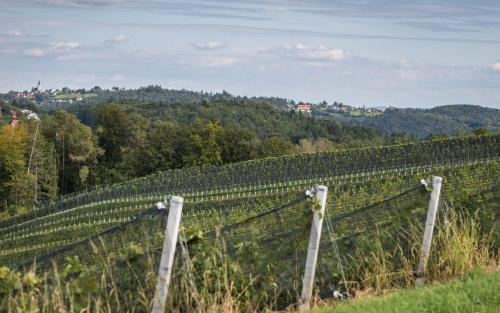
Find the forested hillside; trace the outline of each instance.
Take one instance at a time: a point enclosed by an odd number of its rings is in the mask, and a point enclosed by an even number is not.
[[[377,116],[357,117],[335,114],[327,117],[367,127],[372,127],[386,133],[404,133],[419,138],[440,134],[452,135],[456,135],[468,133],[480,128],[495,132],[500,130],[500,110],[496,109],[472,105],[448,105],[436,107],[431,109],[417,109],[409,108],[405,109],[395,108],[389,108],[382,114]]]
[[[326,138],[337,143],[349,143],[353,141],[361,141],[381,136],[378,131],[357,125],[353,126],[337,121],[332,121],[313,119],[309,115],[291,111],[284,111],[267,104],[248,99],[222,99],[202,104],[190,103],[184,103],[168,104],[160,102],[146,102],[134,100],[111,103],[127,113],[139,116],[151,122],[171,122],[183,125],[191,124],[197,121],[216,121],[224,127],[242,128],[253,131],[260,138],[265,138],[271,136],[279,136],[287,138],[296,143],[303,138]],[[66,110],[74,114],[85,124],[92,127],[96,127],[96,113],[101,105],[78,105],[67,106]]]

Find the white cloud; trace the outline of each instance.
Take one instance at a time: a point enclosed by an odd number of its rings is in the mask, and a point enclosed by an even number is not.
[[[6,33],[8,36],[17,37],[21,37],[23,35],[22,31],[18,30],[11,30]]]
[[[324,46],[314,47],[309,47],[305,45],[299,43],[295,44],[291,44],[285,43],[283,47],[286,56],[296,57],[301,58],[319,61],[324,61],[328,62],[345,60],[349,58],[350,54],[344,50],[339,48],[329,48]]]
[[[225,45],[219,42],[213,41],[205,43],[194,43],[193,42],[192,47],[199,50],[212,50],[221,49],[225,48]]]
[[[79,75],[74,79],[76,82],[81,83],[93,82],[97,80],[97,76],[95,74],[89,73],[90,74],[85,74]]]
[[[43,4],[55,5],[60,6],[81,7],[96,6],[102,6],[118,4],[124,1],[122,0],[37,0],[37,2],[39,2]]]
[[[128,42],[129,40],[129,38],[122,34],[121,34],[107,40],[106,41],[106,42],[113,43],[119,43]]]
[[[119,74],[114,74],[113,76],[109,78],[109,80],[118,82],[121,81],[122,81],[126,78],[123,75]]]
[[[69,23],[64,21],[61,21],[52,20],[48,21],[36,22],[34,24],[46,27],[54,28],[65,27],[69,25]]]
[[[51,44],[53,45],[50,47],[55,50],[69,50],[74,49],[80,47],[80,43],[78,42],[59,42]]]
[[[210,58],[205,58],[197,60],[193,63],[196,65],[204,67],[219,67],[230,66],[238,62],[236,58],[228,57],[212,57]],[[184,63],[189,63],[187,62],[181,62]]]
[[[413,81],[417,79],[417,75],[416,71],[408,69],[400,69],[398,73],[398,79],[404,81]]]
[[[494,70],[500,71],[500,61],[497,62],[490,67]]]
[[[29,49],[25,49],[23,53],[25,56],[40,57],[45,55],[46,53],[47,52],[43,49],[39,48],[31,48]]]
[[[83,52],[81,53],[73,53],[65,55],[59,56],[57,59],[57,60],[62,61],[78,61],[88,59],[93,57],[94,55],[93,53],[89,52]]]
[[[88,53],[74,53],[65,55],[63,54],[80,47],[81,46],[79,42],[56,42],[49,45],[51,46],[41,48],[37,47],[33,48],[25,49],[23,54],[27,56],[41,57],[42,56],[49,55],[58,56],[57,59],[60,60],[77,60],[87,58],[91,55]]]

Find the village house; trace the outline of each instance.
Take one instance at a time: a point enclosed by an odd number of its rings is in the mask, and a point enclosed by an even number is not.
[[[311,111],[312,104],[308,103],[305,103],[301,102],[297,104],[295,109],[297,110],[295,111],[301,112],[310,113]]]
[[[26,108],[25,108],[21,110],[22,113],[27,116],[28,119],[32,119],[39,120],[39,118],[38,114]]]

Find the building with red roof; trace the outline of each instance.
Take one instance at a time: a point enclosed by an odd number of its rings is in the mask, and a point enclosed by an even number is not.
[[[296,109],[297,111],[302,112],[310,113],[312,105],[309,103],[305,103],[301,102],[297,104]]]

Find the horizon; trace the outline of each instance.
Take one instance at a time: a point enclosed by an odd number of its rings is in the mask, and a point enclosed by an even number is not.
[[[29,90],[40,79],[43,89],[114,87],[136,89],[140,86],[159,85],[169,89],[214,92],[227,91],[233,95],[277,97],[313,103],[338,101],[357,107],[370,107],[425,108],[462,103],[500,109],[500,5],[486,0],[432,1],[418,0],[407,2],[392,0],[361,2],[313,0],[306,3],[296,0],[267,1],[254,0],[228,1],[224,0],[204,1],[70,0],[6,0],[0,3],[0,91]]]

